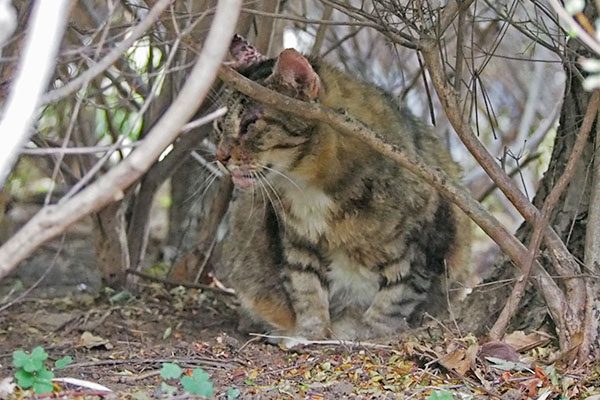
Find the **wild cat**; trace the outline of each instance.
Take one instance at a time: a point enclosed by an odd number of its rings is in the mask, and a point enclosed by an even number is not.
[[[217,158],[229,171],[237,188],[231,212],[229,233],[224,242],[222,263],[226,280],[235,290],[244,309],[267,329],[282,335],[309,338],[362,339],[394,335],[421,321],[425,312],[438,316],[446,309],[447,277],[453,282],[469,280],[469,223],[464,215],[426,183],[360,141],[342,134],[326,124],[294,116],[264,105],[236,91],[229,91],[227,98],[227,113],[220,122]],[[441,168],[455,180],[459,177],[459,169],[433,132],[381,89],[360,81],[316,59],[308,59],[293,49],[285,49],[276,59],[268,59],[237,35],[230,46],[239,73],[266,87],[297,99],[345,111],[407,153],[417,155],[429,165]]]

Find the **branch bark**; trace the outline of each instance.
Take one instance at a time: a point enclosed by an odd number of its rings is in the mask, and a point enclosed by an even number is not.
[[[30,27],[24,48],[24,53],[9,97],[0,122],[0,132],[3,132],[0,148],[0,189],[2,189],[11,169],[17,158],[20,148],[28,141],[30,126],[34,119],[40,102],[40,97],[47,86],[55,66],[56,55],[64,33],[68,14],[72,0],[58,0],[52,2],[37,0],[29,23]]]
[[[227,52],[241,6],[241,0],[221,0],[218,4],[215,16],[207,39],[201,53],[180,93],[171,106],[148,134],[142,144],[118,165],[73,197],[61,204],[45,207],[0,248],[0,279],[5,276],[36,248],[45,241],[59,234],[76,221],[111,202],[120,199],[123,195],[123,190],[138,179],[151,164],[176,137],[182,125],[191,118],[195,111],[207,94],[215,77],[220,64]]]
[[[600,124],[596,123],[596,128],[592,174],[591,197],[588,209],[589,211],[586,229],[586,238],[584,257],[586,272],[597,276],[600,269]],[[594,312],[596,308],[600,290],[600,285],[596,279],[588,279],[586,287],[587,291],[586,312],[586,319],[584,325],[584,330],[583,341],[580,353],[580,359],[585,360],[591,355],[597,355],[599,351],[598,334],[600,330],[598,319],[594,317]]]

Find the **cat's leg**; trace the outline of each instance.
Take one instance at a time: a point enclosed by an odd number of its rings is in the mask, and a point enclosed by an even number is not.
[[[353,313],[345,313],[338,319],[332,323],[332,336],[337,339],[346,339],[351,340],[358,339],[381,338],[390,336],[405,331],[409,328],[408,320],[412,312],[420,303],[426,300],[426,295],[412,292],[404,283],[390,287],[380,289],[375,298],[371,306],[363,314]]]
[[[294,330],[291,334],[302,338],[313,339],[321,339],[328,336],[329,330],[329,312],[327,291],[322,284],[317,274],[310,270],[289,268],[286,277],[285,286],[290,298],[296,317],[296,324]]]
[[[295,238],[286,237],[283,242],[284,246],[285,271],[284,278],[284,283],[296,316],[295,336],[311,339],[317,339],[327,337],[329,333],[330,322],[328,292],[322,270],[323,260],[314,246]]]
[[[229,232],[222,242],[222,251],[221,264],[216,274],[235,290],[244,311],[242,315],[247,316],[264,328],[263,332],[278,334],[295,330],[295,313],[283,282],[281,262],[281,254],[277,254],[278,222],[273,210],[262,197],[240,192],[232,206]],[[246,327],[254,329],[258,327],[247,322]]]
[[[432,291],[439,290],[434,279],[426,273],[422,271],[412,271],[404,277],[390,282],[383,278],[379,290],[375,296],[372,303],[361,316],[354,313],[346,313],[339,319],[333,322],[332,327],[333,335],[340,339],[362,339],[391,336],[400,333],[409,329],[409,322],[416,311],[426,309],[439,304],[439,293],[432,293]],[[434,285],[437,289],[433,289]]]

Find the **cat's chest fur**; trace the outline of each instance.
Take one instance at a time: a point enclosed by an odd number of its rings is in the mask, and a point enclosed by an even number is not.
[[[336,303],[345,304],[355,304],[365,309],[373,299],[379,288],[379,275],[351,257],[351,251],[341,243],[345,241],[348,246],[348,232],[339,232],[339,226],[334,221],[339,207],[333,199],[323,191],[313,186],[309,186],[301,189],[295,188],[286,192],[285,197],[288,203],[287,209],[286,229],[293,229],[295,235],[313,244],[327,261],[324,271],[325,277],[329,284],[329,296]]]
[[[319,188],[311,186],[288,188],[284,194],[287,209],[285,213],[286,228],[294,230],[295,234],[306,239],[312,243],[317,243],[323,235],[331,234],[330,223],[332,216],[337,211],[337,206],[332,198]]]

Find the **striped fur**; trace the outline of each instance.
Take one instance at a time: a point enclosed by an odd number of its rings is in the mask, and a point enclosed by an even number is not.
[[[231,210],[230,231],[223,245],[223,274],[239,295],[242,305],[255,320],[280,333],[311,338],[335,337],[360,339],[392,335],[420,323],[425,312],[441,316],[446,306],[446,270],[454,283],[468,284],[471,276],[467,262],[470,229],[466,217],[428,185],[358,140],[344,136],[327,125],[298,118],[264,106],[236,92],[228,95],[228,112],[221,122],[222,131],[217,157],[230,170],[239,189]],[[432,131],[379,89],[354,79],[330,66],[314,61],[310,63],[292,50],[287,50],[276,60],[259,61],[241,73],[270,88],[306,101],[315,101],[332,108],[341,109],[360,120],[391,143],[458,178],[459,170]]]

